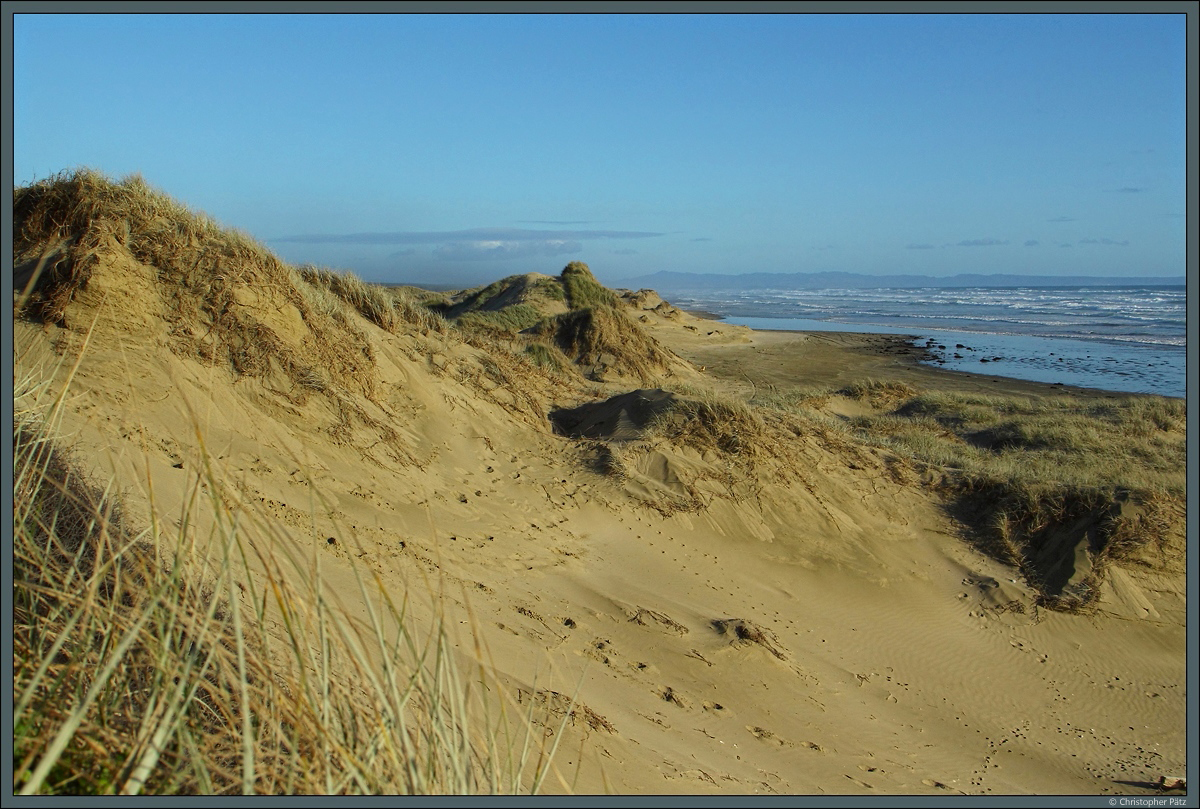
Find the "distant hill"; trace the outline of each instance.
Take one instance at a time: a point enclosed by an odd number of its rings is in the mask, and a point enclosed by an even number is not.
[[[1185,285],[1185,276],[1157,277],[1045,276],[1005,274],[962,274],[945,277],[918,275],[870,275],[842,272],[796,273],[701,274],[662,271],[658,273],[621,280],[616,285],[632,289],[651,288],[660,292],[729,289],[791,289],[921,287],[1048,287],[1075,286],[1148,286]]]

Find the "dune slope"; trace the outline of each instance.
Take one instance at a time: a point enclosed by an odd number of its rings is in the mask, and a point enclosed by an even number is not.
[[[17,292],[37,280],[15,326],[18,373],[43,369],[59,387],[80,358],[63,411],[61,435],[97,478],[115,480],[132,523],[180,514],[201,468],[211,463],[228,506],[272,521],[282,542],[319,561],[327,587],[355,611],[354,569],[367,569],[395,593],[411,596],[413,621],[445,616],[463,661],[482,657],[516,704],[577,700],[554,760],[563,778],[546,782],[546,791],[697,794],[1102,794],[1146,791],[1159,775],[1183,772],[1185,749],[1184,589],[1181,532],[1174,528],[1161,552],[1110,568],[1096,609],[1081,615],[1050,611],[1018,570],[976,550],[921,471],[886,450],[738,398],[734,385],[679,357],[698,350],[736,352],[755,343],[748,331],[691,317],[646,290],[580,305],[569,279],[530,275],[460,301],[450,318],[525,306],[501,331],[456,326],[399,293],[374,287],[351,294],[320,274],[287,267],[257,247],[170,209],[134,205],[159,196],[95,179],[53,189],[55,199],[18,198]],[[531,342],[552,346],[570,361],[562,367],[538,361]],[[39,204],[75,212],[65,219],[41,215]]]

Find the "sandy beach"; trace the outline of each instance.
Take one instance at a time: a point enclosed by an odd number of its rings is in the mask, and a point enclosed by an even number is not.
[[[1125,795],[1158,793],[1158,777],[1184,774],[1186,747],[1185,577],[1181,521],[1156,546],[1109,566],[1092,609],[1073,613],[1047,608],[1021,570],[981,551],[924,468],[830,426],[738,403],[763,394],[842,389],[856,382],[901,383],[916,391],[1111,401],[1109,394],[929,368],[903,340],[874,334],[755,332],[688,315],[646,293],[621,298],[619,311],[666,351],[654,377],[623,374],[619,357],[598,350],[583,373],[537,365],[456,333],[401,320],[386,328],[355,313],[348,329],[358,352],[302,390],[279,369],[233,374],[228,361],[191,350],[212,341],[203,322],[172,314],[171,282],[113,241],[54,323],[22,318],[15,323],[17,374],[41,374],[55,392],[69,385],[57,433],[95,480],[113,482],[131,524],[190,530],[201,547],[214,523],[187,504],[208,491],[257,530],[252,536],[318,568],[331,601],[366,623],[362,573],[406,605],[407,620],[426,631],[441,617],[465,671],[488,671],[487,699],[520,712],[537,703],[558,744],[545,792],[758,795]],[[316,357],[315,318],[300,299],[271,292],[249,272],[233,285],[231,308],[296,357]],[[610,397],[659,388],[676,392],[676,421],[647,421]],[[831,425],[885,409],[868,399],[832,394],[820,415]],[[592,434],[557,433],[546,414],[586,406]],[[235,583],[248,594],[267,569],[254,561]],[[487,345],[517,345],[515,334]]]

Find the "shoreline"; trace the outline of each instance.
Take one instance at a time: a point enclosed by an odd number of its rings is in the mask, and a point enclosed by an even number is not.
[[[1160,393],[1125,391],[1061,382],[1030,380],[997,373],[941,367],[930,362],[938,355],[913,342],[929,336],[921,333],[899,333],[858,331],[847,324],[847,330],[800,330],[745,327],[752,336],[750,345],[763,347],[774,365],[788,365],[793,376],[790,383],[777,373],[769,374],[769,385],[794,387],[814,387],[831,384],[849,384],[867,376],[882,376],[915,386],[966,392],[1053,396],[1068,393],[1075,396],[1108,399],[1139,397],[1187,398]],[[709,355],[710,348],[696,348],[698,361],[702,365],[721,365],[719,357]],[[692,316],[727,323],[722,317],[703,310],[682,309]],[[797,344],[796,361],[791,363],[778,347],[785,344]],[[712,347],[711,351],[727,350],[732,347]],[[733,376],[746,376],[744,369]]]
[[[1075,385],[1027,380],[996,374],[942,368],[923,363],[924,359],[934,356],[923,347],[912,343],[921,336],[845,331],[804,331],[747,329],[750,334],[750,343],[715,346],[698,346],[682,351],[688,359],[717,375],[750,382],[753,386],[783,389],[810,388],[838,388],[869,379],[899,381],[921,390],[941,390],[950,392],[1048,397],[1067,395],[1084,398],[1111,399],[1161,395],[1115,391]]]

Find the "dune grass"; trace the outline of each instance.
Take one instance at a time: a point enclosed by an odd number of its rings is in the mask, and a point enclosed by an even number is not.
[[[1073,397],[978,396],[940,393],[912,396],[886,417],[904,421],[928,435],[939,435],[943,450],[952,456],[957,467],[993,478],[1032,483],[1041,482],[1134,490],[1161,490],[1180,497],[1184,491],[1186,403],[1177,398],[1131,396],[1098,401]]]
[[[338,300],[349,306],[351,310],[388,332],[397,333],[403,325],[413,325],[426,330],[444,333],[447,327],[445,320],[429,308],[420,304],[407,289],[366,283],[349,271],[340,271],[304,265],[295,270],[303,283],[313,290],[308,300],[324,301],[316,305],[326,313],[335,316],[340,309],[329,300]],[[323,300],[321,293],[326,293]]]
[[[848,397],[867,401],[876,407],[880,407],[906,400],[914,396],[917,392],[911,386],[903,382],[878,380],[868,378],[851,384],[837,392]]]
[[[311,267],[293,268],[246,235],[220,225],[149,186],[137,175],[116,182],[93,170],[62,173],[14,192],[14,236],[19,296],[14,311],[19,318],[57,324],[79,333],[104,303],[106,290],[136,288],[139,297],[134,304],[108,304],[121,317],[152,309],[167,325],[166,343],[177,355],[229,370],[233,377],[254,377],[293,407],[304,407],[312,396],[321,397],[336,415],[334,438],[349,443],[360,428],[379,438],[379,450],[389,462],[415,462],[394,426],[363,405],[359,397],[378,402],[378,375],[372,342],[365,332],[363,318],[392,333],[447,334],[447,322],[404,290],[366,283],[352,275]]]
[[[690,385],[676,385],[672,388],[679,394],[672,405],[653,420],[646,430],[646,439],[662,438],[677,444],[691,447],[703,453],[712,450],[747,462],[769,450],[770,434],[757,410],[743,401]]]
[[[566,301],[566,293],[561,278],[557,279],[549,277],[536,279],[531,285],[529,290],[534,297],[541,297],[551,301]]]
[[[295,270],[245,234],[220,225],[149,186],[137,174],[116,182],[95,171],[83,169],[57,175],[14,191],[14,250],[17,286],[26,288],[14,312],[17,316],[79,329],[79,324],[65,322],[71,302],[86,293],[90,278],[99,271],[127,272],[115,257],[127,256],[145,267],[153,278],[152,293],[170,330],[168,343],[173,351],[211,365],[226,365],[235,376],[277,377],[303,390],[302,380],[315,374],[332,384],[372,396],[376,380],[369,344],[359,330],[328,314],[328,304],[317,305]],[[298,322],[303,328],[290,329],[287,324]]]
[[[353,619],[322,582],[316,537],[310,554],[258,512],[228,504],[222,475],[196,435],[203,459],[180,515],[152,512],[149,525],[137,531],[124,517],[113,489],[96,486],[56,443],[55,426],[66,392],[53,396],[40,375],[27,369],[18,381],[14,428],[14,792],[21,794],[452,794],[536,792],[551,771],[552,749],[538,731],[532,705],[523,709],[487,697],[490,677],[484,664],[463,670],[440,622],[419,631],[408,615],[409,594],[399,600],[377,577],[357,569],[358,597],[366,616]]]
[[[497,336],[510,344],[540,367],[561,370],[572,363],[593,379],[609,377],[632,377],[649,384],[668,371],[677,359],[635,323],[619,304],[617,295],[600,284],[583,262],[570,262],[557,278],[532,274],[510,276],[483,287],[456,295],[457,302],[436,307],[471,341],[482,336],[497,344]],[[569,310],[561,314],[561,305],[550,307],[545,304],[565,302]],[[494,345],[485,350],[495,353]]]
[[[1174,497],[1183,496],[1185,483],[1186,401],[1157,396],[1127,396],[1099,399],[1073,396],[1040,397],[919,391],[905,384],[868,381],[833,391],[776,392],[756,398],[754,403],[808,417],[820,415],[832,396],[846,396],[868,402],[877,412],[844,420],[845,427],[862,441],[892,449],[915,461],[946,468],[963,476],[1023,485],[1066,485],[1142,491],[1159,490]]]
[[[569,367],[567,359],[563,353],[554,346],[538,341],[531,341],[524,346],[524,354],[537,366],[558,373],[565,371]]]
[[[565,301],[565,292],[560,279],[532,274],[505,277],[465,295],[459,303],[452,305],[455,316],[465,313],[487,308],[495,308],[498,301],[503,305],[515,298],[536,303],[541,300],[556,301]]]
[[[542,320],[530,331],[534,336],[552,342],[568,357],[580,366],[591,369],[591,375],[598,377],[607,374],[636,378],[645,383],[652,383],[668,372],[676,358],[636,324],[626,313],[610,305],[572,310],[564,314]]]
[[[513,334],[532,327],[543,319],[543,313],[533,304],[521,303],[494,310],[477,310],[464,313],[456,319],[456,324],[461,328],[471,330],[494,331]]]
[[[601,285],[595,278],[587,264],[574,260],[564,268],[560,276],[568,307],[573,310],[607,307],[617,307],[619,300],[615,293]]]
[[[282,276],[285,270],[279,261],[244,234],[221,226],[164,194],[152,190],[138,174],[117,182],[94,170],[84,169],[64,172],[14,191],[14,254],[17,264],[44,258],[48,265],[26,300],[39,318],[58,323],[72,296],[85,284],[101,253],[112,242],[126,247],[134,256],[187,283],[203,271],[208,274],[227,260],[264,269],[269,275]]]
[[[494,331],[514,333],[530,328],[546,316],[547,305],[565,301],[565,293],[561,279],[531,274],[509,276],[481,288],[463,293],[456,303],[447,302],[437,307],[457,325],[467,331]]]
[[[757,398],[754,403],[790,413],[827,430],[832,419],[824,410],[835,396],[849,397],[870,405],[874,412],[841,420],[843,433],[864,445],[882,448],[931,477],[926,478],[945,495],[954,515],[973,528],[975,541],[987,552],[1020,569],[1048,606],[1071,610],[1092,606],[1107,565],[1134,556],[1141,548],[1160,547],[1166,534],[1178,527],[1186,486],[1186,404],[1183,400],[1152,396],[1099,397],[991,395],[920,391],[904,383],[866,380],[837,390],[774,392]],[[1051,569],[1059,562],[1050,549],[1065,541],[1080,541],[1092,535],[1093,573],[1071,592],[1065,594]]]

